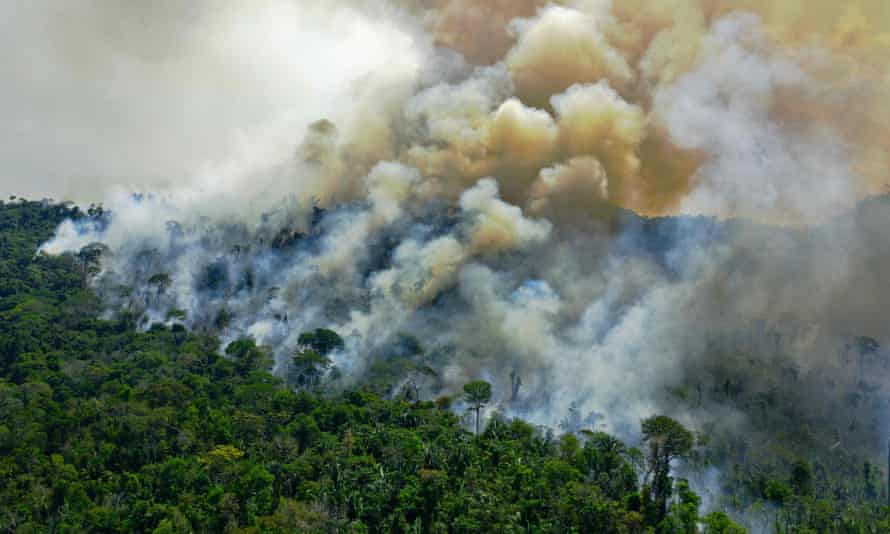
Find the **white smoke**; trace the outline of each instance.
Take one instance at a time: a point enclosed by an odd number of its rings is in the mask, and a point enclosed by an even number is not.
[[[775,100],[781,91],[807,95],[814,83],[790,58],[775,57],[766,45],[757,16],[737,15],[718,21],[707,45],[703,62],[698,68],[656,94],[655,107],[659,118],[665,122],[672,138],[681,148],[705,152],[708,161],[698,170],[696,187],[684,201],[684,209],[694,213],[757,218],[764,213],[779,211],[792,220],[807,222],[818,221],[849,206],[857,195],[853,166],[843,141],[829,129],[785,124],[772,118]]]
[[[345,119],[351,115],[358,90],[410,91],[424,65],[424,46],[391,6],[374,18],[343,2],[323,7],[295,0],[160,2],[125,4],[110,0],[74,0],[62,3],[46,0],[0,5],[0,45],[10,52],[0,57],[0,73],[5,81],[0,97],[0,110],[6,123],[0,138],[0,193],[101,202],[113,186],[157,193],[163,189],[184,190],[227,202],[230,213],[238,209],[231,197],[242,203],[264,191],[277,196],[301,190],[300,178],[293,168],[294,152],[308,123],[322,116]]]
[[[45,72],[28,72],[26,58],[8,58],[2,68],[13,77],[10,97],[1,100],[17,128],[34,127],[33,136],[7,133],[3,188],[28,193],[11,176],[26,178],[40,194],[102,196],[112,213],[99,221],[65,222],[42,251],[65,254],[97,241],[107,246],[95,284],[111,309],[141,312],[143,324],[180,322],[219,333],[223,342],[248,334],[273,349],[283,373],[303,331],[326,326],[344,335],[346,347],[332,356],[347,388],[399,350],[399,339],[414,336],[425,352],[407,355],[439,373],[422,395],[455,394],[464,382],[480,377],[493,381],[498,409],[553,427],[574,412],[580,425],[634,437],[641,417],[668,411],[691,426],[745,424],[720,394],[737,386],[748,404],[782,384],[781,368],[804,377],[799,389],[819,416],[842,419],[839,398],[854,381],[837,353],[855,335],[882,335],[886,216],[875,208],[837,222],[830,218],[871,190],[877,144],[822,107],[854,103],[855,90],[828,99],[824,72],[813,67],[813,54],[834,66],[839,54],[780,40],[772,20],[739,13],[711,20],[698,1],[524,2],[504,6],[500,17],[462,16],[461,5],[489,14],[493,4],[456,0],[425,10],[412,3],[347,2],[321,3],[282,1],[232,3],[220,11],[205,3],[127,9],[110,3],[32,4],[6,38],[29,44]],[[455,29],[491,25],[500,20],[487,42],[501,53],[455,39]],[[721,224],[710,218],[645,219],[624,208],[653,213],[677,212],[753,219]],[[83,28],[62,24],[69,9],[87,14]],[[727,368],[751,379],[741,386],[727,381]],[[120,18],[135,17],[130,33],[116,29]],[[514,397],[510,372],[523,378]],[[773,221],[797,228],[760,226]],[[705,403],[690,401],[690,387]]]

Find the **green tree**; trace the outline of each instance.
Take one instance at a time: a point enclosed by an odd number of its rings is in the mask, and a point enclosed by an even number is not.
[[[812,465],[805,460],[798,460],[793,463],[791,471],[791,484],[797,494],[803,496],[808,496],[812,495],[814,490],[813,483],[813,472]]]
[[[788,484],[780,480],[775,479],[771,479],[766,482],[764,490],[764,497],[769,500],[780,505],[785,503],[792,494],[792,490],[788,485]]]
[[[289,373],[289,378],[292,383],[299,387],[308,389],[317,388],[320,384],[325,372],[330,368],[332,361],[326,356],[312,349],[301,349],[296,352],[292,358]]]
[[[480,413],[482,408],[490,402],[492,395],[492,391],[491,384],[485,381],[478,380],[467,383],[463,386],[464,394],[464,399],[475,413],[475,432],[478,436],[480,429]]]
[[[671,461],[685,457],[691,452],[694,443],[693,434],[676,421],[666,416],[660,415],[648,418],[642,421],[642,432],[643,438],[648,447],[647,462],[647,478],[650,482],[651,502],[654,506],[655,518],[658,523],[665,518],[667,511],[667,505],[672,492],[672,481],[670,475]]]
[[[723,512],[714,512],[702,518],[703,534],[745,534],[746,530],[734,522]]]
[[[336,350],[344,348],[344,341],[337,333],[328,329],[320,328],[312,332],[306,332],[301,334],[298,339],[298,342],[302,347],[311,349],[324,356],[325,356]]]
[[[679,501],[671,510],[671,514],[677,518],[683,534],[697,534],[698,530],[698,515],[701,498],[691,490],[688,481],[684,479],[679,479],[676,485]]]
[[[251,338],[244,337],[232,342],[226,348],[226,354],[234,359],[236,371],[243,377],[255,370],[267,367],[271,363],[263,350],[257,346],[255,341]]]
[[[108,251],[108,247],[101,243],[91,243],[80,250],[77,255],[78,262],[81,272],[83,286],[86,287],[90,278],[99,273],[101,256]]]

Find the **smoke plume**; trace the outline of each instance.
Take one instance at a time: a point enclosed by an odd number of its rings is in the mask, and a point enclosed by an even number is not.
[[[344,386],[357,382],[392,355],[405,353],[438,374],[422,396],[456,393],[465,381],[481,377],[493,382],[499,409],[543,424],[594,427],[632,436],[641,417],[666,410],[693,426],[744,424],[739,412],[707,402],[731,394],[750,404],[781,387],[807,400],[797,405],[841,428],[851,416],[867,422],[869,449],[886,436],[886,423],[877,416],[890,398],[880,385],[858,409],[845,406],[842,395],[861,381],[847,359],[855,336],[881,337],[889,250],[883,235],[890,213],[878,200],[860,202],[885,188],[890,90],[890,14],[882,0],[826,1],[617,0],[511,1],[456,0],[195,2],[136,4],[81,0],[63,4],[32,2],[0,18],[9,54],[0,66],[8,81],[0,105],[10,122],[3,140],[4,191],[103,200],[111,213],[100,220],[66,222],[42,249],[49,253],[75,252],[94,241],[108,246],[96,284],[112,312],[136,309],[144,323],[183,321],[193,328],[214,330],[226,341],[248,334],[273,349],[283,375],[302,331],[323,326],[343,334],[347,345],[333,356]],[[678,401],[677,390],[698,387],[699,402]],[[879,359],[866,364],[873,378],[887,374]]]

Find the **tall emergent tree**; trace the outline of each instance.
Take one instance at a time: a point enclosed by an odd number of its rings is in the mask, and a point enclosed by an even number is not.
[[[672,492],[672,480],[670,476],[670,465],[673,460],[685,457],[691,452],[694,444],[693,434],[676,421],[666,416],[653,416],[642,421],[642,430],[643,438],[648,447],[646,476],[650,481],[651,502],[654,506],[657,521],[663,520],[667,513],[667,505]]]
[[[298,339],[299,346],[292,359],[289,374],[290,381],[299,387],[313,389],[319,386],[324,375],[331,367],[333,361],[327,356],[334,351],[343,349],[345,345],[344,341],[335,331],[319,328],[312,332],[303,332]]]
[[[479,435],[480,417],[480,411],[491,399],[492,395],[491,384],[485,381],[477,380],[468,383],[464,385],[465,400],[475,412],[475,434]]]

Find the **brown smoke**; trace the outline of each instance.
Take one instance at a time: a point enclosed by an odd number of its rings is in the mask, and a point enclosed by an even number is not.
[[[509,23],[516,18],[533,16],[538,8],[546,5],[547,0],[431,0],[428,5],[434,10],[433,27],[436,42],[440,45],[458,50],[471,64],[488,65],[498,62],[511,47],[514,40],[509,30]]]
[[[510,1],[441,0],[409,3],[429,30],[434,43],[458,51],[469,65],[492,65],[476,69],[461,81],[433,84],[400,102],[391,99],[384,108],[372,97],[358,112],[369,117],[366,128],[356,129],[323,164],[327,184],[348,183],[370,170],[376,160],[394,159],[421,170],[425,191],[457,200],[463,191],[485,177],[496,178],[505,201],[524,207],[554,212],[552,193],[562,197],[575,190],[569,211],[576,214],[584,201],[595,218],[603,200],[650,215],[687,211],[796,223],[824,218],[864,195],[880,191],[886,182],[890,79],[883,57],[890,51],[890,12],[881,1],[861,0],[846,3],[697,0],[616,0]],[[709,123],[694,114],[710,108],[721,120]],[[583,166],[588,177],[554,178],[569,168],[574,176]],[[835,200],[805,198],[820,193]],[[733,146],[732,136],[749,141]],[[755,193],[765,187],[772,196]],[[738,64],[718,69],[728,60]]]
[[[149,28],[138,24],[151,10],[140,10],[122,27],[114,17],[83,25],[81,39],[112,31],[116,62],[69,47],[52,47],[95,66],[130,65],[134,103],[151,80],[168,79],[178,110],[258,78],[265,83],[207,108],[220,111],[244,102],[244,114],[280,98],[312,113],[248,144],[251,149],[270,136],[284,147],[261,182],[250,171],[269,163],[264,150],[225,176],[211,171],[202,186],[230,199],[219,206],[214,195],[196,206],[187,195],[137,200],[121,194],[108,227],[67,222],[43,251],[76,251],[93,241],[109,244],[107,287],[139,287],[147,269],[132,262],[148,245],[167,251],[174,290],[153,305],[154,320],[163,321],[168,309],[187,309],[192,325],[209,324],[216,310],[234,308],[240,320],[232,332],[253,335],[288,358],[303,325],[329,325],[346,336],[357,367],[398,332],[416,332],[437,347],[457,351],[441,374],[450,386],[510,365],[523,373],[526,391],[553,394],[541,407],[542,421],[552,423],[580,398],[584,406],[634,423],[658,408],[650,396],[711,357],[708,339],[759,321],[815,334],[796,339],[795,355],[812,368],[836,356],[832,343],[848,335],[880,335],[883,277],[885,216],[880,214],[850,223],[814,225],[884,186],[888,162],[890,11],[883,0],[553,0],[236,0],[228,18],[209,8],[195,26],[168,24],[182,17],[166,12]],[[621,208],[645,214],[699,213],[813,227],[786,232],[741,222],[726,226],[744,228],[715,246],[699,236],[710,223],[682,218],[656,227],[682,236],[651,235],[639,229]],[[196,284],[208,265],[228,257],[233,271],[275,270],[258,277],[256,290],[210,295]],[[282,227],[302,230],[316,214],[308,200],[330,208],[313,229],[313,238],[291,249],[230,254]],[[75,101],[94,102],[71,115],[124,116],[137,106],[111,106],[91,100],[105,85],[74,83]],[[225,222],[255,210],[257,234],[236,225],[219,232],[205,223],[204,207]],[[5,147],[26,136],[33,112],[54,106],[21,106]],[[295,195],[294,207],[271,211],[255,199],[264,184],[276,199]],[[676,279],[648,254],[651,239],[672,248],[663,254]],[[167,220],[191,229],[189,246],[173,243]],[[7,72],[12,83],[47,73],[24,64]],[[195,61],[173,61],[184,43],[195,47]],[[310,39],[317,18],[332,21],[323,38]],[[128,159],[114,144],[94,143],[110,158]],[[175,91],[177,83],[196,78],[202,91]],[[184,124],[158,112],[164,132]],[[211,68],[219,57],[239,67],[232,72]],[[302,18],[303,34],[292,40],[291,23]],[[57,82],[41,104],[58,99]],[[292,140],[299,129],[303,139],[295,151]],[[278,6],[263,16],[262,5]]]

